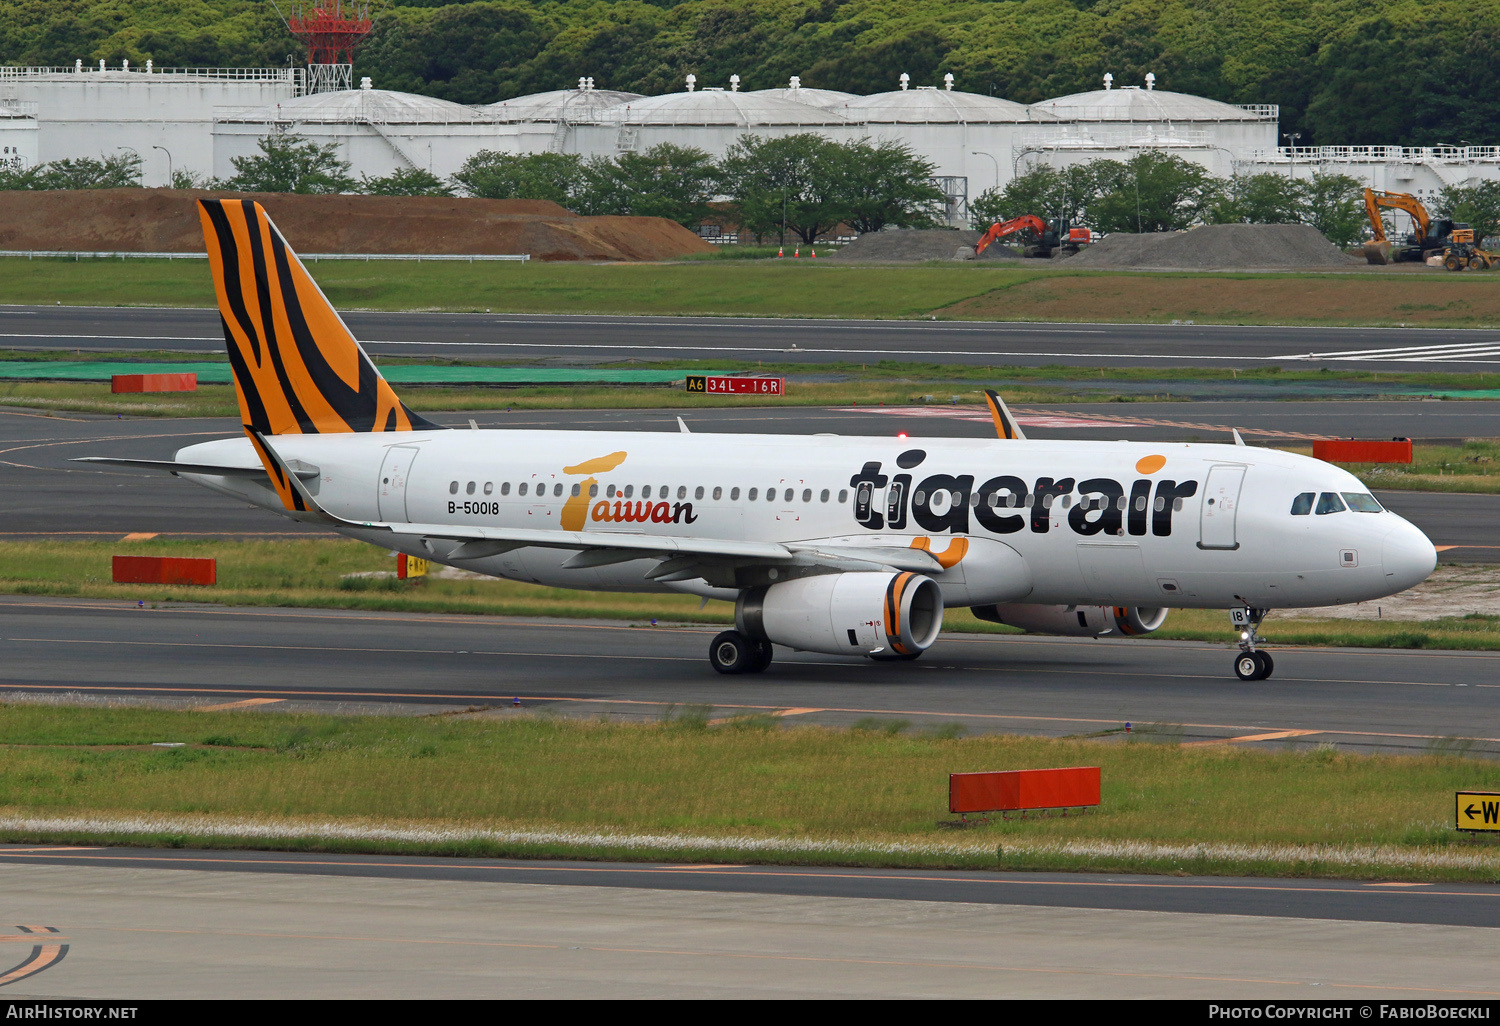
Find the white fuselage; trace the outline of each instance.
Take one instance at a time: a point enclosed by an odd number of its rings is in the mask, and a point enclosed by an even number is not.
[[[947,606],[1008,602],[1164,607],[1306,607],[1369,600],[1404,590],[1423,580],[1436,565],[1433,544],[1413,525],[1386,510],[1292,513],[1298,495],[1366,496],[1368,490],[1352,475],[1321,461],[1268,449],[1226,445],[567,431],[450,430],[387,434],[280,435],[276,450],[304,474],[320,505],[345,520],[606,532],[782,543],[818,540],[843,546],[923,546],[941,556],[956,537],[968,542],[958,563],[935,575]],[[733,598],[733,592],[698,581],[659,584],[643,576],[660,560],[637,559],[601,566],[565,568],[570,551],[532,546],[476,559],[448,559],[459,543],[350,529],[348,535],[490,575],[559,587],[636,591],[677,590]],[[181,449],[178,461],[252,467],[260,465],[247,439],[226,439]],[[243,478],[183,475],[280,513],[283,505],[270,488]]]

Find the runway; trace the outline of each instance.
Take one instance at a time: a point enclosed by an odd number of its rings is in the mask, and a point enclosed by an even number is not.
[[[549,711],[572,716],[654,720],[670,705],[705,705],[715,717],[763,713],[840,727],[866,719],[903,720],[920,730],[958,723],[971,732],[1003,732],[1058,737],[1124,730],[1173,743],[1226,742],[1253,747],[1310,747],[1329,742],[1347,750],[1418,753],[1461,743],[1476,754],[1500,752],[1500,653],[1275,648],[1274,619],[1263,628],[1277,657],[1277,674],[1268,682],[1241,682],[1232,676],[1227,617],[1224,646],[1188,642],[946,635],[916,663],[866,664],[778,648],[772,669],[757,677],[724,677],[711,672],[705,653],[716,628],[468,616],[204,607],[137,608],[133,603],[0,596],[1,692],[167,699],[194,707],[273,698],[264,709],[386,709],[422,713],[488,706],[503,715]]]
[[[43,929],[56,958],[0,992],[4,998],[395,998],[895,997],[1174,998],[1376,1002],[1403,999],[1478,1004],[1500,995],[1492,980],[1500,939],[1494,928],[1448,922],[1490,913],[1496,889],[1447,885],[1415,889],[1339,883],[931,873],[440,860],[220,852],[85,851],[13,854],[0,848],[12,918],[37,926],[0,928],[14,957]]]
[[[354,333],[373,355],[510,360],[558,359],[571,365],[634,359],[768,360],[805,365],[842,361],[919,361],[951,364],[1192,367],[1323,366],[1396,371],[1484,371],[1500,367],[1500,332],[1481,329],[1445,329],[1078,324],[945,321],[865,321],[825,319],[349,312],[342,313]],[[216,310],[190,309],[2,306],[0,310],[0,347],[39,350],[223,352],[223,339]]]
[[[0,537],[75,537],[154,533],[181,535],[270,536],[304,534],[311,529],[166,475],[86,467],[68,462],[73,456],[96,455],[168,460],[182,446],[241,432],[234,419],[123,419],[87,414],[46,415],[28,410],[0,410],[0,461],[8,486],[0,495]],[[1500,403],[1386,402],[1207,402],[1016,406],[1029,437],[1054,438],[1227,441],[1229,428],[1238,427],[1256,442],[1306,446],[1309,438],[1352,434],[1375,438],[1401,434],[1422,438],[1500,437]],[[464,428],[471,417],[483,427],[674,431],[680,413],[694,430],[782,433],[826,431],[847,434],[988,437],[994,429],[987,416],[974,408],[935,406],[903,409],[767,407],[698,410],[502,411],[432,416],[439,422]],[[1381,501],[1422,528],[1449,559],[1465,562],[1500,562],[1500,495],[1376,490]]]

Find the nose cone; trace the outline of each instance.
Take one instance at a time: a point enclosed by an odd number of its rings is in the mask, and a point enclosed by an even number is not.
[[[1401,521],[1400,525],[1384,537],[1382,547],[1382,564],[1390,594],[1412,588],[1424,580],[1435,570],[1437,559],[1436,550],[1431,542],[1419,529],[1407,522]]]

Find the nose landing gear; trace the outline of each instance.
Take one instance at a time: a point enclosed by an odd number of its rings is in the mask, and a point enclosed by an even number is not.
[[[1271,677],[1275,664],[1269,653],[1257,649],[1258,628],[1268,610],[1245,607],[1237,607],[1230,610],[1231,622],[1240,633],[1240,654],[1235,657],[1234,668],[1236,676],[1243,681],[1263,680]]]

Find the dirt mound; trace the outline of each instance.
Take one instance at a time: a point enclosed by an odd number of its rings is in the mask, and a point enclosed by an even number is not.
[[[329,195],[249,194],[160,189],[121,189],[88,191],[0,191],[0,250],[204,252],[204,244],[195,199],[210,196],[252,198],[262,203],[294,249],[302,253],[527,254],[538,260],[652,261],[711,251],[712,246],[675,222],[653,217],[580,217],[549,201]]]
[[[1097,267],[1131,267],[1177,269],[1259,269],[1347,267],[1354,261],[1327,240],[1314,228],[1304,225],[1270,225],[1224,224],[1201,227],[1182,232],[1151,234],[1113,233],[1069,259],[1069,263]]]
[[[977,231],[960,231],[940,229],[882,231],[863,234],[833,255],[834,259],[856,261],[912,262],[955,259],[956,253],[962,248],[972,249],[982,235]],[[1017,259],[1016,254],[1000,245],[992,245],[980,256],[981,260],[1004,259]]]

